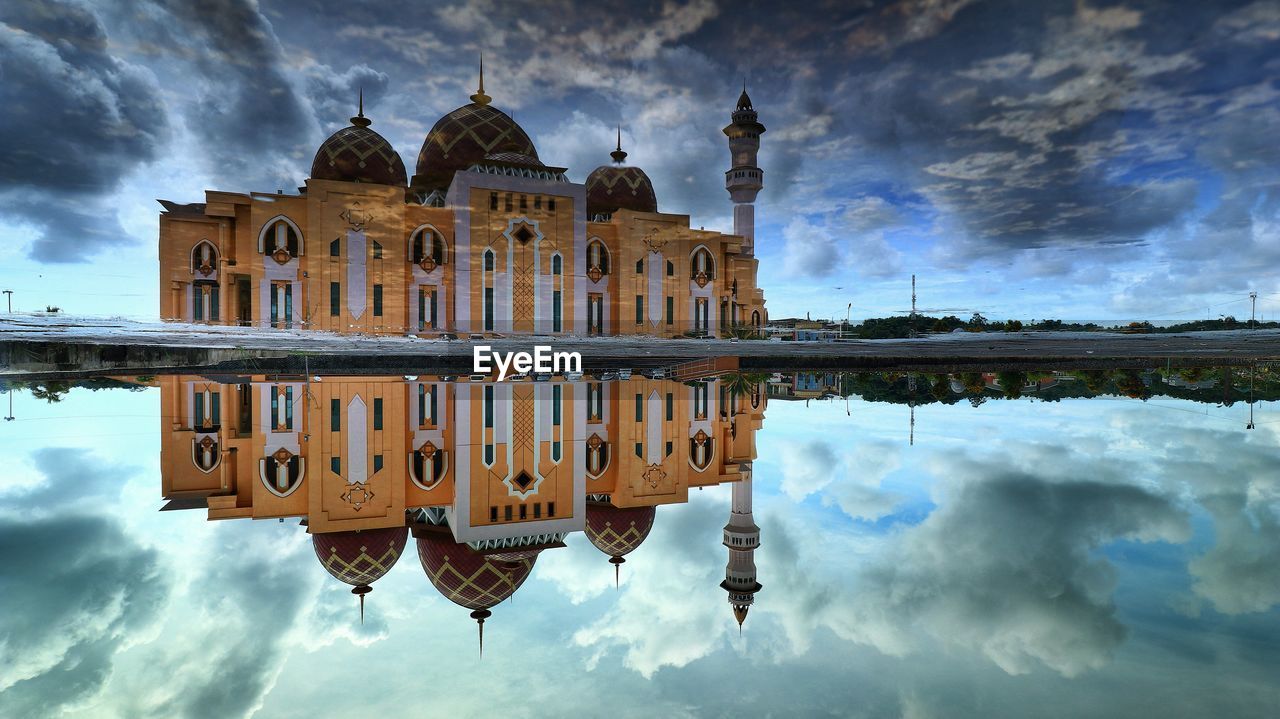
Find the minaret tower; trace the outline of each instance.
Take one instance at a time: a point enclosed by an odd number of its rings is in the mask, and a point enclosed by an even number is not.
[[[734,205],[734,234],[744,237],[743,255],[754,256],[754,204],[757,194],[763,187],[763,172],[757,165],[760,136],[766,129],[758,120],[746,90],[745,80],[743,89],[732,117],[732,122],[722,130],[728,138],[731,155],[731,169],[726,172],[726,188]]]
[[[729,550],[725,581],[720,586],[728,592],[728,599],[740,629],[754,600],[754,596],[763,587],[756,579],[755,550],[759,545],[759,527],[754,523],[752,511],[752,476],[750,463],[744,463],[740,469],[741,479],[733,484],[730,518],[723,531],[723,543]]]

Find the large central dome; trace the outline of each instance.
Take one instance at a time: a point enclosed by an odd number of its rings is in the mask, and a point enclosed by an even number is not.
[[[458,108],[442,117],[427,134],[417,160],[416,173],[411,184],[416,188],[424,190],[446,190],[452,181],[454,174],[499,153],[515,153],[538,161],[537,152],[529,136],[510,116],[489,105],[487,96],[478,95],[484,102],[473,102]]]

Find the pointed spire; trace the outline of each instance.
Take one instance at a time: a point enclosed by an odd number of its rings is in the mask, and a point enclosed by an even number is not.
[[[479,657],[483,659],[483,639],[484,633],[483,629],[484,621],[491,616],[491,612],[485,608],[471,612],[470,616],[477,621],[478,626],[479,646]]]
[[[616,590],[620,589],[620,565],[627,561],[622,556],[614,555],[608,561],[615,566],[615,588]]]
[[[751,110],[752,106],[751,101],[747,93],[747,87],[746,78],[744,74],[743,85],[743,89],[737,103],[737,110]]]
[[[610,155],[614,162],[620,164],[625,161],[628,154],[621,147],[620,126],[619,124],[617,131],[617,145],[615,150]]]
[[[363,625],[364,621],[365,595],[372,591],[372,587],[365,584],[361,584],[353,588],[351,592],[359,597],[360,624]]]
[[[484,92],[483,57],[481,52],[479,67],[479,84],[477,92],[469,97],[473,103],[480,105],[488,105],[492,98]]]
[[[358,109],[358,115],[349,119],[353,126],[366,127],[371,124],[371,120],[365,117],[363,113],[363,91],[361,86],[359,90]]]

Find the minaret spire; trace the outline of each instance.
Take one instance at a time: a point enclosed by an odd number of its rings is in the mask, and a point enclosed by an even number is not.
[[[492,98],[484,93],[483,55],[481,52],[479,66],[479,84],[477,92],[469,97],[472,102],[479,105],[488,105]]]
[[[370,125],[371,121],[363,115],[363,91],[361,86],[359,90],[358,99],[358,115],[349,119],[353,126],[366,127]]]
[[[758,120],[758,116],[747,93],[746,80],[744,75],[742,92],[731,115],[732,122],[722,130],[728,139],[732,165],[726,175],[726,189],[729,193],[734,207],[734,234],[743,237],[742,253],[748,257],[754,257],[754,204],[757,195],[763,187],[763,171],[757,166],[760,138],[766,129]]]
[[[741,632],[750,607],[754,604],[755,595],[763,587],[757,580],[754,553],[759,544],[759,528],[754,521],[752,507],[752,470],[749,463],[743,463],[740,467],[740,479],[733,484],[730,518],[723,531],[723,544],[728,550],[728,560],[724,582],[720,586],[728,593],[728,601]]]
[[[609,562],[615,566],[615,590],[620,590],[620,566],[626,561],[624,557],[617,555],[610,557]]]

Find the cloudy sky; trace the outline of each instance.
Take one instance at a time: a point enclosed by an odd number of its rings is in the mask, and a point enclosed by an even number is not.
[[[157,198],[202,202],[204,190],[289,191],[301,184],[320,140],[345,123],[363,86],[368,115],[411,165],[429,127],[473,92],[477,57],[485,53],[488,92],[530,132],[544,160],[567,167],[578,182],[606,158],[618,123],[631,158],[652,176],[662,210],[691,214],[694,226],[731,229],[730,206],[722,185],[729,155],[721,131],[745,75],[765,126],[761,163],[767,175],[758,210],[761,275],[773,315],[876,316],[910,307],[910,274],[919,275],[921,308],[1020,317],[1187,319],[1248,312],[1247,292],[1260,292],[1262,313],[1280,315],[1280,4],[1272,0],[1185,3],[988,0],[881,0],[778,3],[489,2],[426,3],[113,0],[16,0],[0,7],[0,280],[20,307],[155,317]]]
[[[917,408],[915,446],[907,445],[908,408],[903,405],[772,402],[757,441],[755,516],[763,531],[757,572],[764,587],[740,637],[721,588],[726,552],[720,541],[730,496],[724,487],[693,493],[689,504],[660,508],[651,537],[624,564],[618,591],[607,559],[578,534],[540,557],[531,578],[486,624],[486,657],[476,660],[474,622],[433,590],[412,554],[378,582],[362,629],[348,588],[325,574],[297,522],[206,521],[200,511],[159,513],[158,392],[74,391],[57,406],[17,394],[14,420],[0,429],[0,551],[7,558],[0,585],[8,610],[0,614],[0,713],[6,716],[183,717],[370,715],[511,716],[833,716],[897,717],[1024,716],[1032,704],[1042,716],[1270,716],[1280,698],[1280,471],[1280,430],[1274,402],[1257,407],[1257,430],[1243,431],[1248,408],[1198,405],[1178,400],[1001,401]]]

